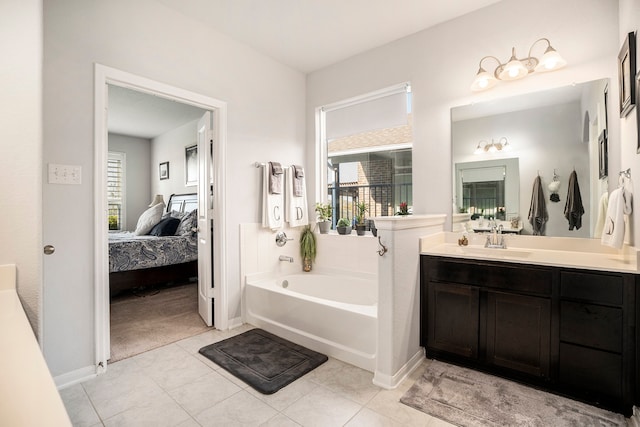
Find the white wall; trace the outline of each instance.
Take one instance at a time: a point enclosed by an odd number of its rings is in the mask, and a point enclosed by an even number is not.
[[[17,287],[19,295],[36,336],[40,336],[42,327],[41,311],[42,269],[43,262],[42,247],[42,34],[42,3],[37,0],[5,0],[0,3],[0,53],[3,59],[0,69],[0,159],[0,205],[2,209],[2,220],[0,224],[0,264],[17,264]]]
[[[228,102],[227,178],[228,192],[226,240],[230,318],[240,318],[239,247],[239,223],[259,222],[259,170],[254,167],[254,161],[279,160],[284,163],[304,163],[304,143],[305,76],[254,51],[248,47],[187,18],[154,0],[129,1],[125,0],[102,1],[44,0],[44,118],[45,162],[82,165],[84,183],[79,186],[44,186],[44,233],[47,241],[57,242],[56,263],[45,269],[44,317],[45,321],[44,347],[45,356],[54,377],[93,366],[94,361],[93,208],[94,98],[93,94],[94,62]]]
[[[620,155],[621,161],[620,168],[611,170],[611,180],[617,183],[617,177],[616,173],[620,170],[625,170],[631,168],[632,179],[635,179],[637,188],[640,177],[640,154],[637,153],[638,139],[638,132],[640,131],[637,127],[636,117],[638,106],[625,118],[619,119],[620,131]],[[638,30],[640,30],[640,0],[619,0],[620,5],[619,10],[619,34],[617,48],[620,49],[624,40],[629,32],[635,31],[638,38]],[[631,234],[631,244],[637,246],[640,241],[640,211],[637,194],[637,189],[634,204],[634,211],[630,218]],[[610,121],[618,122],[617,102],[615,114],[609,116]],[[636,58],[640,58],[640,47],[637,42],[636,47]],[[613,94],[617,94],[618,88]]]
[[[116,134],[108,134],[108,151],[125,152],[125,181],[126,185],[125,190],[125,219],[123,230],[134,231],[136,227],[138,218],[148,207],[148,205],[152,199],[151,182],[151,141],[147,139]]]
[[[414,147],[413,151],[414,213],[450,213],[452,204],[450,109],[455,106],[531,92],[607,77],[612,79],[611,93],[617,93],[618,13],[616,0],[568,0],[564,1],[544,0],[533,2],[522,0],[505,0],[488,7],[357,56],[310,74],[307,80],[307,160],[312,167],[315,150],[314,108],[404,81],[411,81],[414,101]],[[494,55],[506,62],[514,46],[519,56],[525,56],[533,41],[546,36],[569,63],[566,68],[550,73],[542,73],[514,82],[503,82],[487,92],[475,94],[470,91],[470,85],[477,71],[480,59],[486,55]],[[613,170],[619,167],[619,153],[614,146],[612,150],[611,166]],[[610,140],[619,140],[619,126],[614,122],[610,127]],[[614,110],[610,109],[610,117],[614,117]],[[425,185],[421,183],[439,183],[435,185]]]
[[[185,147],[196,145],[197,125],[197,119],[154,138],[152,142],[151,171],[151,189],[152,194],[162,194],[166,203],[168,203],[171,194],[184,194],[197,192],[197,186],[186,186],[185,163]],[[169,179],[165,180],[159,180],[159,164],[162,162],[169,162]]]
[[[519,158],[519,214],[524,226],[523,234],[532,234],[532,228],[528,219],[533,183],[537,175],[541,175],[549,219],[545,228],[545,235],[560,237],[590,237],[590,212],[589,149],[589,145],[582,142],[582,133],[580,103],[575,103],[557,105],[456,122],[452,126],[452,130],[454,145],[453,158],[460,162],[490,160],[498,158]],[[570,174],[575,169],[577,174],[583,203],[586,211],[582,218],[583,226],[578,230],[569,231],[564,212]],[[473,151],[479,140],[491,137],[507,136],[511,149],[503,154],[489,155],[474,155]],[[558,174],[561,184],[559,192],[560,202],[553,202],[549,200],[550,193],[547,186],[553,179],[554,170]],[[466,154],[462,151],[466,147]]]

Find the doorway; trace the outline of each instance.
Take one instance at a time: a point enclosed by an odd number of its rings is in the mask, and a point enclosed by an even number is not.
[[[207,186],[199,186],[197,192],[201,192],[200,188],[207,188],[206,192],[199,196],[198,200],[207,200],[205,208],[198,211],[198,222],[205,221],[224,231],[224,192],[226,133],[226,104],[215,99],[187,91],[115,69],[96,64],[95,81],[95,199],[95,277],[96,363],[99,372],[106,367],[110,354],[109,283],[109,277],[107,221],[108,213],[107,190],[107,162],[108,140],[107,120],[108,116],[108,85],[121,87],[144,93],[200,108],[209,112],[212,130],[205,132],[206,138],[198,137],[198,144],[208,144],[203,152],[211,152],[211,156],[198,156],[203,159],[199,170],[209,171],[211,176],[205,174]],[[200,281],[199,298],[203,297],[210,302],[207,310],[199,310],[208,326],[215,325],[219,329],[227,329],[227,320],[225,254],[224,233],[217,233],[214,239],[208,227],[202,227],[209,232],[198,231],[198,241],[205,240],[216,253],[215,259],[208,258],[208,266],[203,267],[201,258],[198,262],[200,275],[204,268],[209,271],[208,280]],[[210,190],[216,197],[208,197]]]

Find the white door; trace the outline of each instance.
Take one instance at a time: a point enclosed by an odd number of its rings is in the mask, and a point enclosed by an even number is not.
[[[206,112],[198,122],[197,131],[198,157],[198,265],[198,309],[200,315],[208,326],[213,326],[213,305],[214,287],[212,270],[213,260],[213,184],[212,180],[213,174],[213,116],[212,112]]]

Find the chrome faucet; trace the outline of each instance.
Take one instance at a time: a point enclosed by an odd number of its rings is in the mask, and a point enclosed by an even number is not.
[[[505,243],[504,236],[502,233],[503,229],[503,225],[501,224],[497,226],[493,225],[491,228],[491,233],[487,235],[487,239],[485,243],[485,248],[493,248],[506,249],[506,245]]]
[[[279,256],[279,261],[283,261],[293,263],[293,257],[282,255]]]

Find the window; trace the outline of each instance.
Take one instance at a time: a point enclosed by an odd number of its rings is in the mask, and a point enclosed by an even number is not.
[[[318,176],[317,200],[331,203],[333,207],[333,225],[340,218],[353,219],[356,204],[363,202],[368,206],[367,217],[395,215],[403,201],[412,207],[412,131],[411,92],[409,84],[403,84],[317,109],[319,136],[317,153],[321,171],[327,171]]]
[[[107,183],[108,211],[108,226],[109,230],[122,230],[124,222],[125,214],[125,153],[117,152],[108,152]]]

